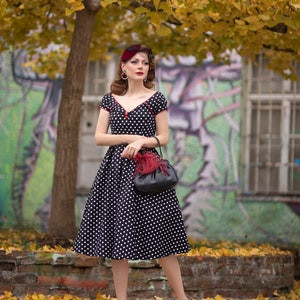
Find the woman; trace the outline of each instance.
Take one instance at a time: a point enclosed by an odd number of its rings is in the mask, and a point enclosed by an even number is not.
[[[110,146],[100,167],[90,192],[77,238],[73,247],[74,251],[91,256],[111,258],[114,283],[118,300],[127,300],[128,274],[128,260],[158,259],[178,300],[186,300],[182,282],[179,264],[175,255],[181,253],[186,253],[190,248],[188,244],[178,200],[174,189],[156,194],[140,194],[134,189],[133,176],[135,169],[135,157],[140,150],[145,150],[157,153],[155,149],[157,145],[155,135],[160,141],[161,145],[166,145],[168,141],[168,125],[167,102],[162,93],[154,90],[155,69],[154,58],[151,49],[142,45],[136,44],[126,48],[120,59],[117,77],[111,86],[111,92],[105,95],[100,104],[100,111],[95,134],[95,141],[97,145]]]

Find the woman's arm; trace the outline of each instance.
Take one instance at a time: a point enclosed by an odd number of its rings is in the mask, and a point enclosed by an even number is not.
[[[128,144],[134,141],[141,136],[135,135],[120,135],[108,134],[110,113],[104,109],[100,109],[99,115],[95,132],[95,137],[94,135],[96,145],[106,146],[110,146],[122,144]]]
[[[95,135],[95,141],[96,145],[109,146],[117,145],[122,144],[127,144],[122,154],[122,157],[132,158],[135,157],[139,150],[143,148],[152,148],[157,146],[157,141],[152,137],[148,137],[137,135],[129,135],[123,134],[117,135],[108,133],[110,113],[104,109],[100,109],[99,115],[96,128]],[[157,136],[162,146],[166,145],[168,141],[168,115],[167,111],[162,111],[157,115],[155,119]]]
[[[140,149],[145,148],[153,148],[157,146],[157,142],[155,138],[151,137],[138,136],[134,136],[133,141],[127,145],[121,155],[123,157],[130,158],[134,158]],[[168,114],[166,110],[161,112],[157,115],[155,119],[156,125],[156,135],[157,137],[160,141],[161,146],[167,145],[168,141]]]
[[[157,137],[160,141],[161,146],[165,146],[168,144],[169,136],[169,129],[168,118],[168,114],[167,110],[165,110],[161,112],[156,116],[156,135]],[[156,144],[157,146],[157,143]]]

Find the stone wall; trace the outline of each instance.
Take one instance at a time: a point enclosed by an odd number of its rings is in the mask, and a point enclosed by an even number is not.
[[[59,253],[18,251],[7,254],[0,250],[0,293],[10,291],[17,296],[35,293],[63,295],[68,294],[95,299],[98,293],[114,296],[114,290],[111,271],[110,261],[102,258],[89,257],[68,252]],[[266,297],[271,297],[274,291],[289,291],[293,286],[295,272],[294,255],[287,255],[236,257],[225,256],[220,258],[208,257],[194,257],[180,256],[179,261],[181,266],[185,290],[190,298],[199,299],[219,295],[236,299],[256,298],[260,292]],[[148,299],[155,296],[172,298],[172,293],[165,277],[157,261],[130,261],[129,294],[129,299]]]

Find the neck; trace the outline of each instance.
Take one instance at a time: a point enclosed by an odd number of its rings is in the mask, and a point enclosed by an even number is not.
[[[140,93],[147,91],[149,91],[149,89],[145,87],[142,81],[137,82],[135,81],[134,83],[130,82],[128,82],[128,89],[126,93],[128,95],[130,95]]]

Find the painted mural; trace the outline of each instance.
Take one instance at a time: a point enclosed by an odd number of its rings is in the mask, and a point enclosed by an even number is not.
[[[181,205],[188,234],[196,239],[267,242],[285,244],[300,244],[300,218],[291,206],[283,203],[261,202],[239,202],[235,196],[239,181],[238,167],[240,146],[240,118],[242,62],[239,56],[232,54],[230,66],[215,63],[209,55],[199,67],[193,57],[180,57],[176,60],[172,57],[161,60],[157,70],[158,87],[167,97],[169,101],[170,142],[165,151],[168,157],[174,164],[180,176],[180,181],[176,189]],[[56,117],[61,91],[62,79],[52,80],[23,68],[22,64],[26,59],[26,53],[21,51],[3,53],[0,57],[0,137],[1,141],[0,162],[0,227],[25,226],[34,227],[39,230],[46,230],[44,221],[49,212],[54,159],[54,149],[56,137]]]
[[[1,53],[0,61],[1,65],[0,82],[0,99],[1,103],[0,120],[1,157],[0,162],[1,169],[0,174],[0,214],[1,226],[8,227],[20,227],[33,226],[40,227],[40,220],[44,213],[39,209],[45,199],[49,199],[52,181],[54,161],[54,150],[56,138],[56,116],[60,98],[62,79],[51,80],[44,76],[39,75],[22,66],[28,57],[25,51],[18,50],[19,51]]]
[[[212,57],[207,57],[200,67],[196,65],[195,59],[191,57],[181,57],[177,63],[174,58],[163,59],[157,74],[160,87],[168,96],[169,102],[169,114],[171,135],[173,139],[172,151],[175,165],[179,171],[181,180],[177,190],[182,202],[185,223],[191,235],[199,238],[205,236],[205,211],[215,211],[214,202],[220,196],[224,203],[229,192],[237,190],[238,176],[238,152],[239,116],[242,64],[239,56],[232,55],[230,66],[214,64]]]

